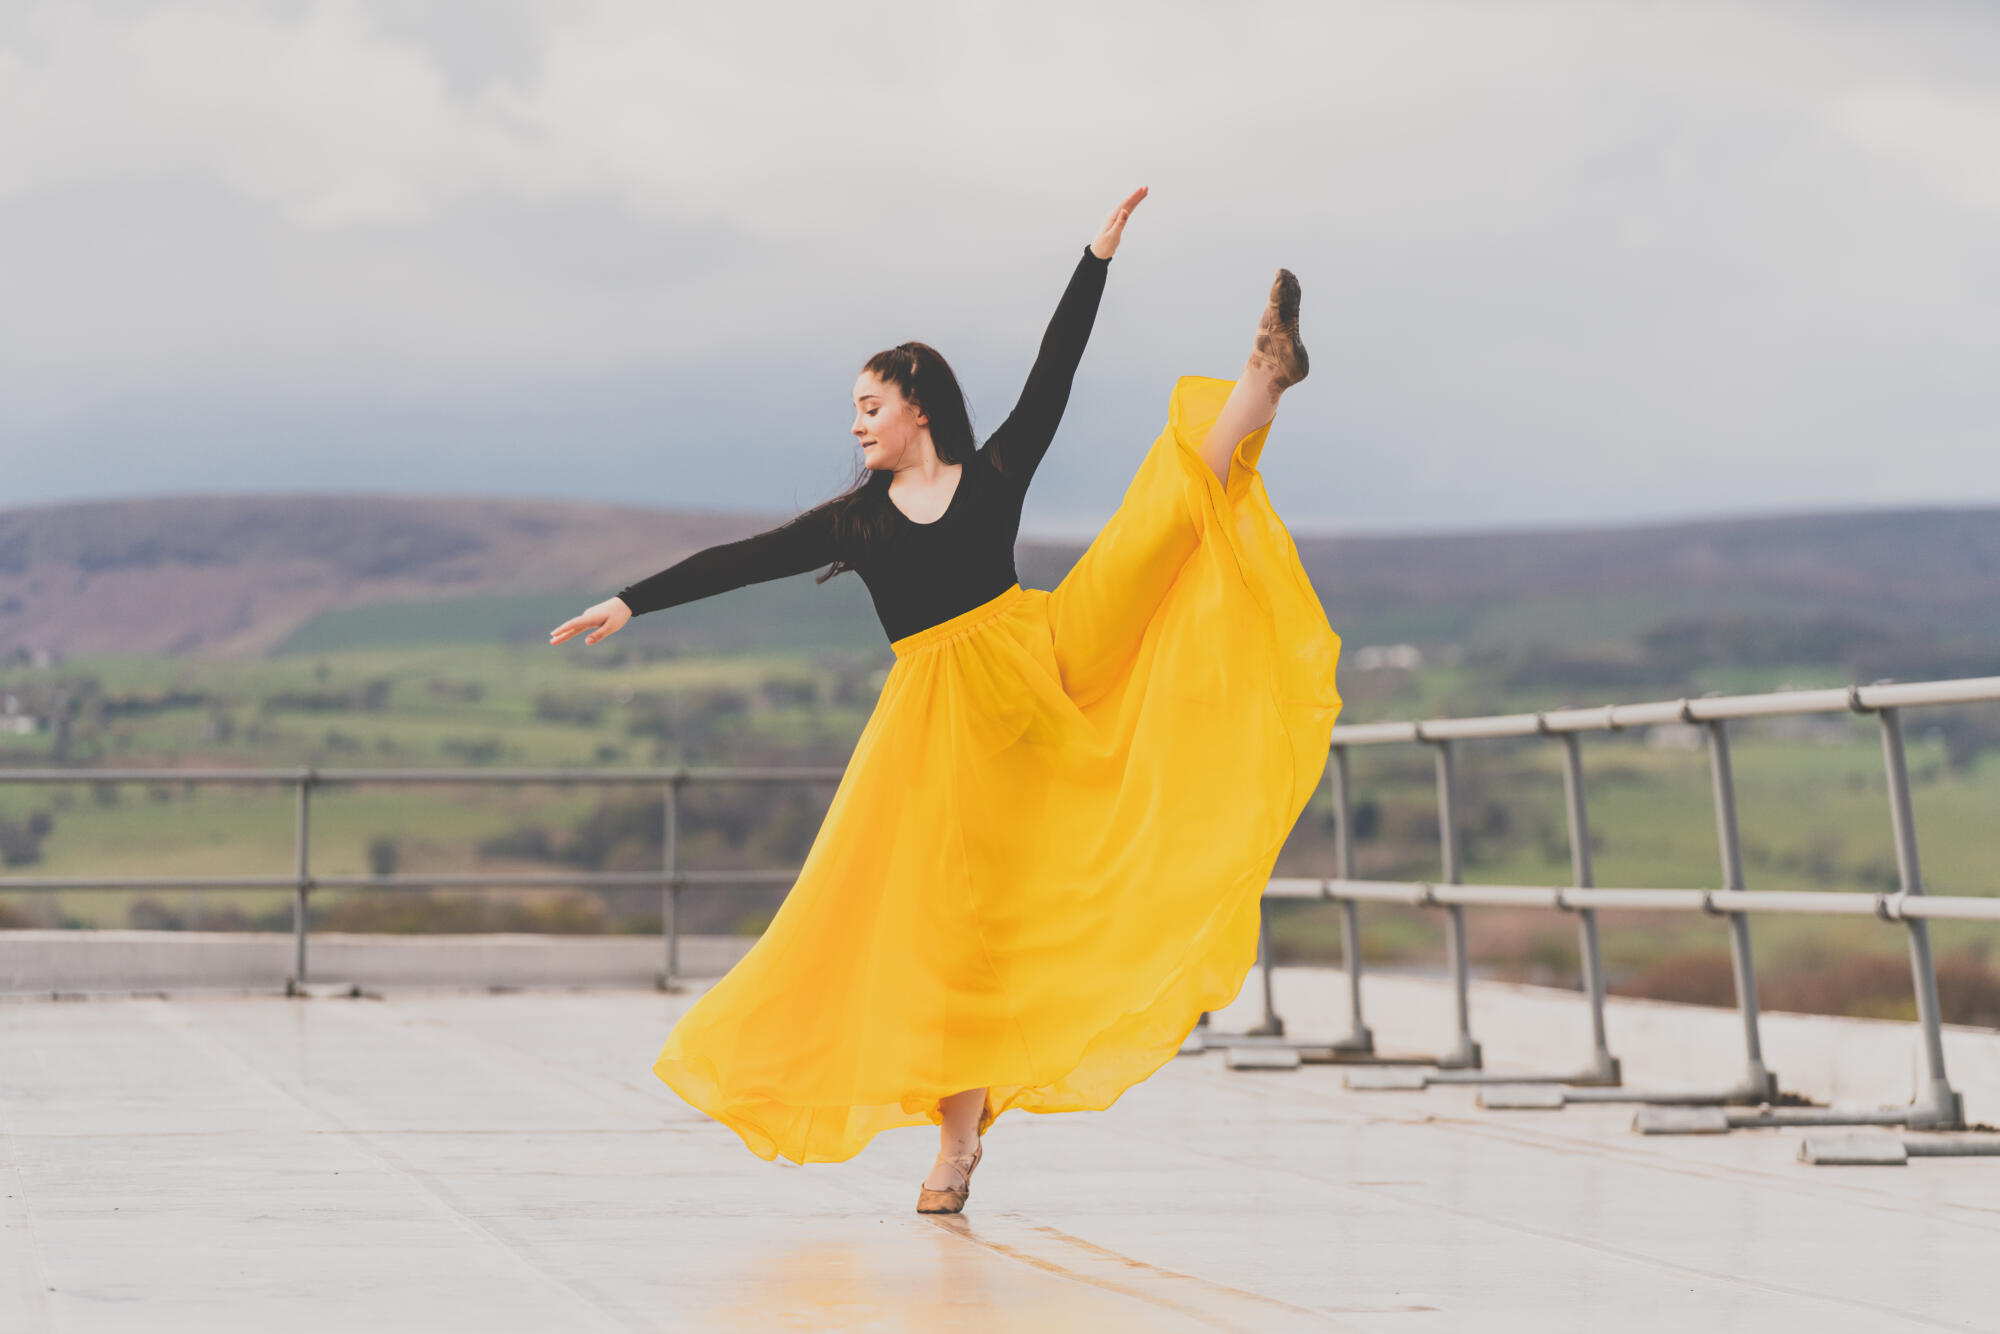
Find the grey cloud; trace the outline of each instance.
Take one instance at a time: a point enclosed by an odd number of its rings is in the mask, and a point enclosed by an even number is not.
[[[371,22],[387,39],[419,49],[438,69],[454,97],[471,100],[503,84],[522,90],[531,88],[542,72],[546,35],[537,13],[546,7],[522,0],[372,0],[363,7]]]
[[[18,501],[186,489],[482,490],[781,512],[829,493],[847,474],[846,388],[861,357],[906,336],[938,342],[962,370],[986,428],[1006,410],[1068,265],[1107,206],[1133,183],[1155,186],[1120,254],[1064,433],[1031,496],[1027,525],[1083,530],[1115,504],[1179,373],[1234,374],[1272,267],[1301,273],[1315,377],[1288,401],[1265,464],[1281,512],[1304,526],[1491,525],[2000,496],[1988,459],[2000,398],[2000,255],[1990,242],[2000,204],[2000,16],[1980,5],[1338,4],[1104,9],[482,4],[369,4],[33,6],[0,27],[0,456]]]

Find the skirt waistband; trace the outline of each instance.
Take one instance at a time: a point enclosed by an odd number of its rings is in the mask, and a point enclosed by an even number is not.
[[[1004,610],[1025,595],[1026,590],[1017,582],[1001,593],[976,606],[928,627],[891,641],[891,648],[899,658],[961,632]]]

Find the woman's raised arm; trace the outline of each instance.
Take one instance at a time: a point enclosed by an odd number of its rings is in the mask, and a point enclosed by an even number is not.
[[[980,450],[1015,487],[1025,489],[1052,441],[1067,403],[1076,370],[1089,337],[1102,293],[1108,264],[1119,243],[1126,220],[1149,191],[1143,186],[1118,205],[1080,258],[1047,329],[1016,407]]]

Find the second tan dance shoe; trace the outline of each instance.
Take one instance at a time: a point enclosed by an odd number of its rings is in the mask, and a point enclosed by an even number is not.
[[[954,1167],[958,1167],[963,1176],[963,1184],[957,1188],[937,1190],[921,1186],[917,1208],[918,1213],[958,1213],[962,1211],[969,1194],[970,1176],[983,1154],[983,1141],[971,1155],[955,1155],[948,1160]]]

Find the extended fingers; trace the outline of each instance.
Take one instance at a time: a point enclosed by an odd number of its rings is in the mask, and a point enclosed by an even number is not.
[[[602,618],[580,615],[563,623],[551,632],[550,644],[554,645],[562,643],[571,638],[581,629],[602,623]]]
[[[1141,187],[1136,190],[1117,206],[1107,218],[1101,230],[1101,235],[1110,239],[1113,244],[1121,237],[1123,228],[1133,211],[1149,192],[1149,187]]]

